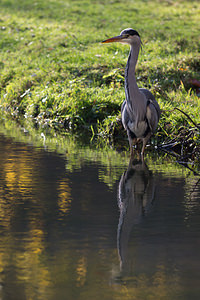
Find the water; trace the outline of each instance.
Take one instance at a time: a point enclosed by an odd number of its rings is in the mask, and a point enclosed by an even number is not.
[[[122,300],[131,299],[143,300],[158,299],[199,299],[200,289],[200,190],[199,177],[167,160],[148,156],[145,162],[131,161],[123,153],[94,151],[88,148],[79,150],[72,142],[68,141],[66,152],[56,150],[42,143],[35,147],[27,136],[23,142],[0,133],[0,299],[5,300],[39,299],[44,300],[100,299],[105,300],[118,299]]]

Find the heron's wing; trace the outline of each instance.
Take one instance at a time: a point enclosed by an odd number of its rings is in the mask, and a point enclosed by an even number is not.
[[[149,90],[141,88],[140,91],[146,96],[147,102],[147,106],[146,117],[148,121],[150,127],[152,131],[153,132],[154,132],[157,126],[160,116],[160,109],[159,105],[155,99],[155,98],[151,92]]]
[[[154,132],[155,131],[159,120],[159,116],[156,108],[152,102],[149,102],[149,104],[147,106],[146,118],[147,118],[149,126],[150,126],[152,132]]]
[[[146,97],[148,103],[150,101],[153,105],[155,108],[157,112],[158,118],[159,119],[161,114],[159,105],[152,93],[148,90],[143,88],[140,88],[140,90]]]

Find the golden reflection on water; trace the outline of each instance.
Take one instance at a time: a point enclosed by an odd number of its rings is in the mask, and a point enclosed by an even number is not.
[[[80,258],[77,263],[76,274],[77,272],[77,277],[76,282],[77,280],[77,286],[79,287],[84,286],[86,280],[87,270],[87,258],[84,256],[80,257]]]
[[[3,171],[5,172],[5,179],[7,187],[12,191],[14,189],[14,185],[16,182],[16,175],[17,175],[15,167],[15,162],[14,164],[13,160],[10,159],[6,162],[5,163],[3,167]]]
[[[59,182],[58,183],[58,204],[60,212],[65,215],[65,214],[69,213],[71,206],[72,199],[71,196],[71,189],[69,184],[69,180],[68,178],[64,178]]]
[[[31,229],[27,238],[23,252],[16,253],[16,259],[15,266],[17,270],[21,270],[18,272],[17,281],[25,283],[27,300],[37,296],[35,288],[37,287],[37,293],[42,296],[43,295],[47,295],[47,291],[50,286],[50,275],[49,271],[46,267],[42,262],[41,258],[44,251],[44,234],[42,230],[36,229]]]
[[[16,299],[20,299],[20,292],[17,296],[17,290],[23,282],[24,289],[24,296],[21,295],[22,299],[45,299],[48,294],[48,290],[51,280],[51,276],[43,258],[45,251],[45,236],[43,220],[44,204],[38,196],[40,192],[38,193],[37,189],[42,180],[40,177],[40,167],[38,163],[37,150],[35,153],[25,145],[19,145],[17,153],[12,145],[7,143],[0,161],[1,186],[0,184],[0,224],[3,228],[3,233],[0,238],[0,283],[4,281],[5,289],[5,293],[8,297],[11,292],[8,284],[8,291],[5,284],[7,280],[6,278],[7,270],[12,268],[12,275],[9,279],[11,284],[16,286]],[[58,187],[58,205],[64,214],[69,210],[71,201],[70,196],[70,189],[67,181],[63,182],[58,181],[56,184]],[[21,239],[16,236],[17,228],[22,221],[28,227],[24,228],[24,237],[22,233]],[[17,214],[21,213],[21,219]],[[12,277],[14,280],[12,283]]]

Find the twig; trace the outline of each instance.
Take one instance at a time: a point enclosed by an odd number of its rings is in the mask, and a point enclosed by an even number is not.
[[[176,107],[172,110],[161,110],[163,111],[170,112],[174,112],[174,110],[177,110],[186,116],[191,122],[194,126],[198,128],[199,131],[200,129],[200,125],[199,125],[193,121],[191,117],[186,113],[177,107]]]
[[[196,124],[187,113],[186,113],[180,109],[176,107],[175,106],[174,110],[177,110],[184,114],[193,124],[193,125],[199,129],[200,131],[200,125]]]

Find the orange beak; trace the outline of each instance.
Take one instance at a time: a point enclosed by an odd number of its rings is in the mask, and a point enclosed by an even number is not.
[[[118,36],[117,36],[107,39],[101,42],[103,43],[107,43],[118,42],[122,40],[123,38],[124,37],[120,35]]]

